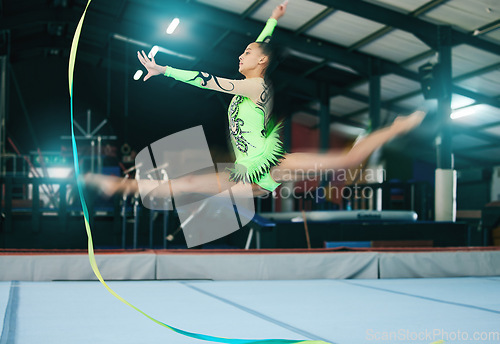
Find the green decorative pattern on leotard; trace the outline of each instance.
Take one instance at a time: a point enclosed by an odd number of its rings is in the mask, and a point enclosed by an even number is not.
[[[279,132],[281,128],[281,123],[280,123],[274,127],[270,134],[266,137],[266,141],[261,150],[262,151],[259,155],[238,158],[235,163],[235,168],[231,170],[231,180],[237,182],[241,181],[255,183],[259,185],[261,184],[263,178],[270,173],[271,168],[279,164],[280,160],[284,159],[285,151],[284,151],[282,142],[279,137]],[[273,190],[280,184],[275,182]],[[269,188],[262,186],[266,189]]]
[[[272,167],[278,165],[285,153],[282,142],[279,137],[279,133],[282,126],[281,123],[271,126],[266,126],[264,112],[253,101],[246,97],[240,96],[235,96],[231,102],[228,112],[229,128],[232,144],[236,158],[235,167],[230,170],[231,174],[231,180],[237,182],[241,181],[255,183],[259,185],[262,179],[269,174]],[[270,191],[274,190],[279,184],[275,182],[273,183],[271,178],[271,185],[260,185],[264,188]]]

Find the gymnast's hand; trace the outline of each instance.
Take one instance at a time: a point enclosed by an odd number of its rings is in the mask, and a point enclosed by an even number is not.
[[[143,80],[145,81],[151,77],[157,75],[164,74],[166,69],[166,66],[160,66],[156,64],[154,57],[151,57],[151,59],[146,55],[144,51],[139,52],[138,50],[137,55],[138,53],[138,59],[147,70],[148,72],[146,76],[145,76]]]
[[[288,0],[286,0],[281,4],[279,5],[274,9],[270,18],[276,19],[277,20],[283,16],[285,14],[287,5],[288,4]]]

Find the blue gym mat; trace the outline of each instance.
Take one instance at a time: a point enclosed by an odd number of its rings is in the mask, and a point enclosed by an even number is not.
[[[159,320],[185,330],[206,334],[231,338],[277,338],[322,340],[338,344],[385,343],[429,343],[442,339],[449,343],[500,343],[500,277],[476,278],[353,280],[248,281],[122,281],[109,283],[121,296]],[[112,297],[97,281],[79,282],[0,282],[0,320],[3,325],[0,344],[28,344],[149,343],[203,343],[198,340],[184,337],[157,325]]]

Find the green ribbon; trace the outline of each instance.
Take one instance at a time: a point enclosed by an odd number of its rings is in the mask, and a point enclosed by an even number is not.
[[[84,186],[80,177],[79,162],[77,148],[74,130],[73,87],[73,82],[75,63],[78,44],[85,16],[92,0],[88,0],[87,4],[77,26],[73,39],[70,53],[68,73],[70,103],[71,123],[72,145],[76,180],[84,216],[85,226],[88,238],[88,253],[90,264],[95,275],[106,289],[115,297],[122,302],[156,323],[168,329],[185,336],[202,340],[221,343],[236,344],[244,344],[257,343],[262,344],[266,343],[273,344],[288,344],[297,343],[320,344],[329,344],[323,341],[311,341],[295,340],[273,339],[256,340],[248,339],[232,339],[212,336],[185,331],[166,324],[152,317],[127,301],[110,288],[104,280],[97,266],[94,252],[92,236],[89,220],[89,213],[83,193]]]
[[[104,280],[98,268],[95,257],[91,230],[89,222],[89,217],[88,210],[83,193],[83,184],[80,177],[77,148],[74,129],[73,92],[73,80],[75,63],[78,44],[85,16],[88,8],[92,0],[88,0],[87,4],[78,24],[73,39],[70,53],[68,73],[70,103],[71,123],[72,145],[76,180],[84,216],[85,225],[88,238],[88,253],[90,264],[95,275],[106,289],[115,297],[122,302],[140,313],[154,322],[168,329],[185,336],[202,340],[230,344],[249,344],[253,343],[258,344],[296,344],[300,343],[309,344],[331,344],[323,341],[303,340],[267,339],[260,340],[248,339],[232,339],[201,334],[185,331],[166,324],[152,317],[127,301],[110,288]],[[440,344],[445,342],[441,340],[430,344]]]

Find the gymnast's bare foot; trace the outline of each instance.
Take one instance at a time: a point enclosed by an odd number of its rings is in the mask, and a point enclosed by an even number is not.
[[[408,132],[419,126],[425,117],[426,113],[422,111],[416,111],[410,115],[406,116],[398,116],[390,127],[394,129],[397,134],[403,134]]]

